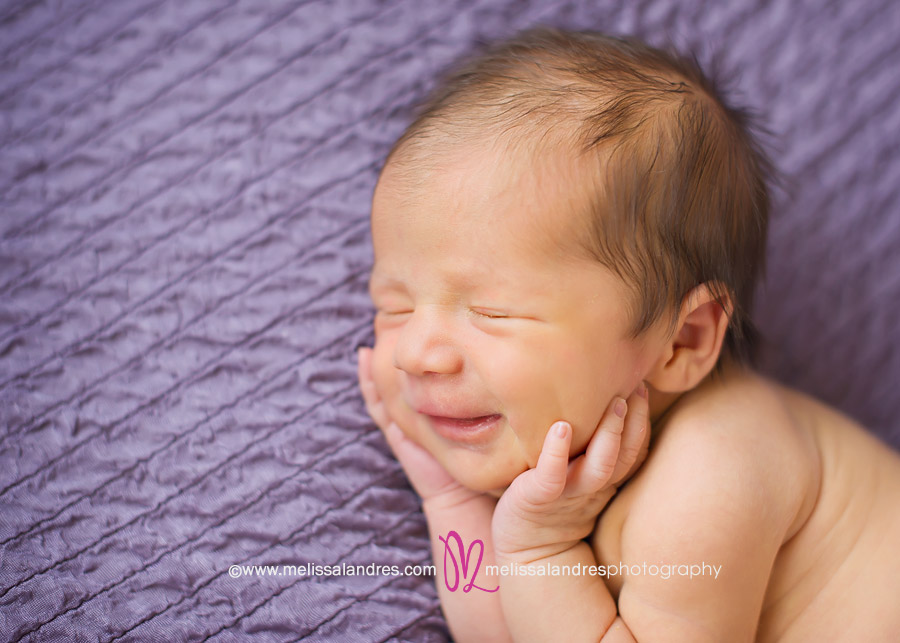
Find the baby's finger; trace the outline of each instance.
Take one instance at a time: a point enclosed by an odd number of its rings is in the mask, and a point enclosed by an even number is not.
[[[360,389],[368,412],[376,424],[382,431],[386,430],[390,423],[390,419],[375,386],[371,370],[372,348],[360,347],[358,351],[358,377]]]
[[[571,441],[572,433],[571,426],[565,422],[556,422],[551,427],[546,436],[536,467],[528,478],[528,486],[522,490],[526,498],[534,504],[542,504],[554,501],[560,496],[565,488],[568,472],[569,445]]]
[[[622,398],[617,396],[612,400],[590,442],[584,455],[580,457],[573,463],[572,477],[569,495],[587,495],[592,494],[609,485],[617,465],[621,445],[621,441],[627,409],[627,402]]]
[[[640,467],[648,452],[650,432],[649,427],[649,393],[643,381],[628,399],[628,413],[626,417],[618,459],[615,469],[611,477],[611,482],[616,485],[623,483]]]

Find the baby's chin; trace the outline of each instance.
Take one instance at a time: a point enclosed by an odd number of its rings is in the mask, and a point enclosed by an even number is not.
[[[494,497],[499,498],[521,471],[503,472],[493,469],[489,466],[478,467],[478,471],[467,470],[463,471],[456,470],[451,466],[447,467],[449,471],[459,483],[468,489]]]
[[[431,454],[444,469],[460,484],[468,489],[497,498],[501,496],[517,476],[528,469],[528,465],[520,451],[517,441],[506,434],[480,448],[468,447],[445,442],[420,426],[413,425],[411,431],[404,430],[411,439]]]

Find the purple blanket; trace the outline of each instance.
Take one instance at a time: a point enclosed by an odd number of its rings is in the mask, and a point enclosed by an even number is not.
[[[430,562],[424,521],[416,498],[366,413],[355,383],[355,347],[371,343],[371,306],[365,290],[371,255],[367,217],[379,164],[438,70],[476,43],[540,23],[635,34],[658,44],[671,40],[731,75],[731,96],[759,111],[773,132],[773,155],[788,179],[776,195],[767,280],[755,312],[767,340],[764,371],[837,406],[898,446],[900,350],[900,3],[884,0],[849,3],[651,1],[387,0],[231,0],[6,0],[0,11],[0,638],[15,640],[173,640],[446,641],[449,637],[430,576],[412,574],[260,575],[232,565],[416,565]]]

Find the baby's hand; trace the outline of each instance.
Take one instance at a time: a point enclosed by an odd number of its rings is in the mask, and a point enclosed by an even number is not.
[[[360,388],[369,414],[383,433],[396,458],[400,463],[414,489],[422,499],[424,509],[433,511],[454,507],[473,499],[482,499],[489,500],[492,507],[494,501],[483,494],[465,488],[444,469],[431,454],[406,436],[388,414],[385,406],[376,388],[371,369],[372,349],[361,347],[358,352],[358,376]]]
[[[575,545],[592,532],[597,517],[617,490],[639,467],[646,456],[649,443],[649,410],[647,389],[642,383],[627,401],[619,397],[614,398],[599,424],[584,454],[569,463],[569,447],[572,437],[572,428],[567,422],[556,422],[547,434],[536,467],[520,474],[499,499],[492,521],[492,528],[495,551],[498,557],[522,564],[560,554]]]

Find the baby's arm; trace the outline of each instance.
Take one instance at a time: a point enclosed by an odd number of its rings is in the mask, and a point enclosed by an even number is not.
[[[630,641],[751,641],[755,636],[766,590],[777,553],[802,522],[808,495],[815,492],[816,479],[807,445],[775,411],[763,410],[771,400],[757,400],[741,409],[723,405],[713,412],[671,419],[631,490],[633,500],[621,534],[621,559],[626,566],[707,564],[719,570],[718,575],[691,577],[645,573],[626,577],[616,605],[600,576],[504,576],[500,592],[507,623],[515,640]],[[533,499],[526,502],[511,493],[526,474],[551,496],[571,493],[574,471],[565,469],[562,444],[553,444],[549,435],[537,468],[518,477],[497,506],[493,522],[497,564],[564,565],[597,565],[591,548],[576,538],[582,531],[554,533],[559,527],[560,506],[547,513]],[[544,534],[543,540],[512,546],[516,533],[524,538]],[[534,496],[534,491],[519,485],[526,495]]]
[[[618,635],[630,636],[617,617],[617,607],[601,577],[594,575],[552,574],[553,570],[573,567],[596,569],[597,563],[589,545],[582,540],[593,531],[597,516],[616,491],[616,486],[630,477],[643,460],[649,437],[647,392],[643,387],[630,396],[626,407],[624,400],[613,400],[583,456],[569,463],[568,454],[572,430],[565,422],[556,423],[548,433],[536,467],[519,475],[499,501],[492,521],[497,565],[517,566],[516,571],[502,577],[500,593],[507,624],[515,641],[581,640],[619,640]],[[536,574],[542,566],[545,574]]]
[[[716,566],[720,573],[692,578],[678,575],[667,578],[645,574],[627,577],[618,597],[619,614],[637,641],[750,641],[754,639],[773,565],[781,546],[798,529],[809,490],[816,486],[807,448],[776,411],[766,410],[767,399],[736,409],[732,406],[689,418],[672,418],[632,491],[634,499],[621,533],[621,556],[624,564],[636,565],[660,563]]]
[[[387,440],[421,499],[428,527],[433,559],[436,570],[436,584],[443,611],[455,640],[462,641],[488,640],[503,643],[511,640],[497,592],[483,591],[477,587],[493,590],[497,587],[497,579],[486,575],[484,569],[494,563],[491,529],[491,518],[497,502],[493,497],[473,492],[459,485],[432,457],[429,453],[408,439],[396,425],[392,424],[385,433]],[[469,578],[463,578],[461,571],[445,573],[444,543],[440,539],[448,539],[451,550],[456,552],[455,541],[447,535],[452,531],[457,532],[467,548],[475,540],[481,540],[484,550],[479,573],[473,580],[472,575],[480,553],[476,548],[468,560]],[[478,586],[466,593],[462,588],[471,580]],[[458,583],[453,592],[448,589],[446,582],[454,583],[455,579]],[[460,554],[453,553],[461,564]]]
[[[491,529],[491,520],[496,503],[495,498],[466,489],[450,476],[430,454],[407,438],[388,416],[371,377],[371,349],[361,348],[358,355],[358,374],[360,386],[369,414],[384,433],[387,441],[422,501],[431,543],[434,564],[437,570],[436,583],[442,609],[455,639],[460,641],[483,640],[501,643],[511,640],[503,615],[497,592],[484,592],[474,588],[466,594],[461,588],[467,580],[461,580],[456,592],[449,591],[444,582],[444,544],[439,537],[447,538],[450,531],[456,531],[467,545],[475,540],[482,540],[484,548],[481,570],[494,563]],[[478,585],[492,590],[496,586],[496,579],[488,577],[483,572],[477,577]]]

